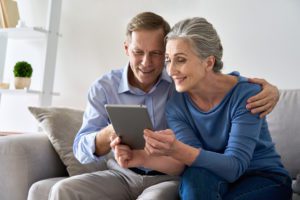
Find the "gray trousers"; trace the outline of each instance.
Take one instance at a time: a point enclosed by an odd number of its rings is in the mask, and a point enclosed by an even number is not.
[[[114,159],[109,159],[107,163],[108,170],[74,176],[58,182],[52,188],[49,195],[49,200],[131,200],[135,199],[144,200],[175,200],[179,199],[178,190],[179,179],[177,176],[161,175],[150,176],[148,175],[140,175],[128,169],[125,169],[119,166]]]

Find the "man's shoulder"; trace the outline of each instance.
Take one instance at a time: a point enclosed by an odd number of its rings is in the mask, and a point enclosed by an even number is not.
[[[100,85],[115,84],[119,82],[122,78],[122,74],[124,70],[125,69],[114,69],[107,73],[103,75],[102,75],[95,80],[92,85],[94,86],[96,85]]]

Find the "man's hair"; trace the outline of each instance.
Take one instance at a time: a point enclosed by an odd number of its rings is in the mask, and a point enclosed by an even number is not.
[[[211,23],[210,23],[204,18],[195,17],[190,19],[183,20],[177,23],[173,26],[171,30],[166,37],[166,40],[181,38],[188,40],[194,49],[199,58],[204,59],[210,56],[215,56],[215,63],[213,69],[214,72],[220,72],[223,67],[222,57],[223,53],[223,49],[220,38]]]
[[[132,18],[130,22],[128,23],[126,32],[126,36],[130,38],[133,31],[144,30],[156,30],[162,28],[163,32],[164,30],[164,35],[165,37],[170,30],[170,25],[160,16],[154,13],[150,12],[143,12],[136,15],[136,16]]]

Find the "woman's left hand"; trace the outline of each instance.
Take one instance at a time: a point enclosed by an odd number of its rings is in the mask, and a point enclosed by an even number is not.
[[[146,142],[144,150],[150,155],[167,156],[171,155],[174,150],[176,139],[174,132],[170,129],[168,129],[160,131],[152,131],[147,129],[145,130],[144,131],[144,137]]]
[[[252,97],[247,100],[247,109],[251,110],[252,113],[260,113],[260,117],[263,118],[273,110],[279,99],[279,92],[276,86],[273,85],[267,82],[266,80],[262,79],[254,78],[252,78],[248,81],[253,83],[260,84],[262,87],[262,91],[256,95]]]

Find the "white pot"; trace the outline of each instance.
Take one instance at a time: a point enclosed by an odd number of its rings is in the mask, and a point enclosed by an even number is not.
[[[22,89],[26,88],[29,89],[31,82],[31,78],[23,77],[15,77],[14,82],[16,90],[17,89]]]

